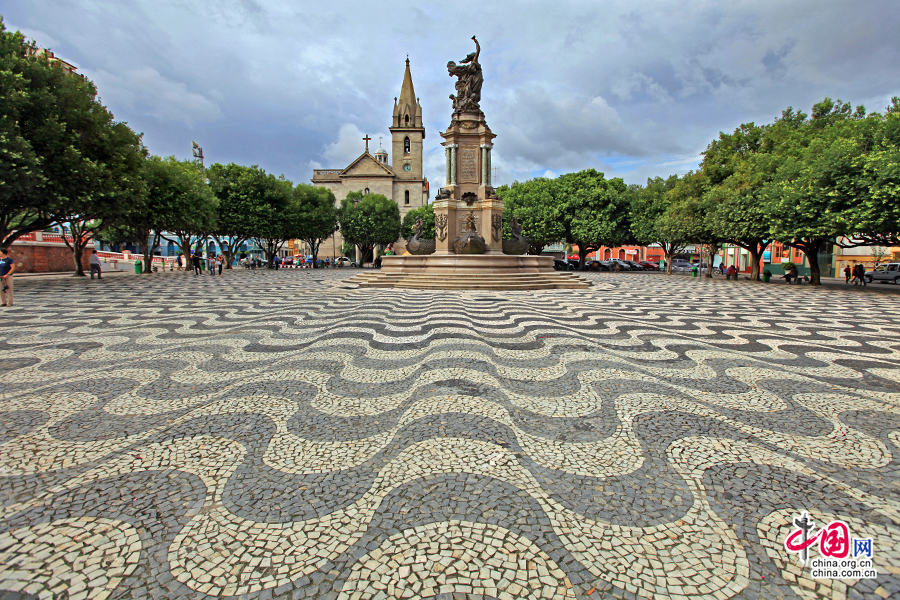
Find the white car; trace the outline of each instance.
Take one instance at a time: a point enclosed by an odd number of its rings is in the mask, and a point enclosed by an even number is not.
[[[347,257],[341,257],[336,258],[336,264],[340,266],[347,267],[356,267],[358,266],[356,262]]]
[[[876,281],[883,283],[891,282],[900,285],[900,263],[886,263],[888,264],[880,265],[872,271],[865,273],[864,278],[869,283]]]

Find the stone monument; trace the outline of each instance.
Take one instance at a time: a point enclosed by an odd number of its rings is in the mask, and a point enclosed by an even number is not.
[[[453,110],[449,127],[443,133],[446,163],[446,185],[437,192],[433,205],[435,213],[435,238],[433,247],[421,238],[421,229],[410,239],[411,255],[383,257],[380,271],[360,274],[348,280],[364,287],[399,287],[453,289],[532,289],[587,288],[590,282],[574,274],[554,271],[552,257],[526,255],[529,246],[518,225],[512,222],[514,239],[503,243],[503,201],[494,192],[491,182],[491,155],[495,136],[488,126],[480,106],[483,78],[478,41],[474,35],[475,50],[458,63],[450,61],[447,66],[449,77],[456,77],[455,93],[450,95]]]

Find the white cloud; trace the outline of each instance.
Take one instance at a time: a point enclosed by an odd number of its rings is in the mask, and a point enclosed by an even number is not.
[[[162,122],[176,122],[191,127],[200,122],[214,121],[224,116],[217,103],[195,91],[191,91],[186,84],[169,80],[154,69],[147,67],[126,71],[117,76],[104,70],[94,71],[85,71],[86,75],[95,82],[105,103],[114,110],[123,107],[134,109],[138,107]]]
[[[383,132],[364,133],[354,123],[345,123],[338,130],[337,139],[333,142],[325,145],[321,154],[328,166],[323,168],[344,168],[365,152],[365,144],[364,137],[370,137],[369,146],[370,153],[374,153],[379,147],[379,142],[388,152],[390,162],[391,140],[390,135]],[[379,137],[383,138],[380,142]]]

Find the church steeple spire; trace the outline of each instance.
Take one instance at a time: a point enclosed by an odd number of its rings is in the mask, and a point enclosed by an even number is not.
[[[410,68],[410,62],[407,55],[405,72],[400,94],[399,101],[396,102],[394,110],[394,126],[405,127],[422,127],[421,107],[415,94]]]
[[[395,98],[392,125],[390,129],[392,136],[392,167],[397,176],[397,180],[414,181],[424,181],[422,162],[423,158],[423,140],[425,136],[425,129],[423,124],[422,109],[418,99],[415,95],[412,79],[409,59],[407,54],[404,77],[399,98]],[[413,193],[413,198],[417,197],[420,192],[404,187],[404,193]]]

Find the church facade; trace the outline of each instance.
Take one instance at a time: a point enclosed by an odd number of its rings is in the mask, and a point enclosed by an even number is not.
[[[391,128],[391,161],[386,150],[380,147],[372,154],[369,150],[369,136],[364,137],[365,152],[343,169],[315,169],[311,180],[314,185],[328,188],[332,191],[338,203],[353,191],[382,194],[398,204],[402,217],[411,210],[428,204],[429,184],[423,173],[423,141],[425,137],[421,105],[415,94],[408,59],[399,98],[395,98]],[[319,256],[339,255],[344,241],[339,232],[321,245]],[[399,239],[394,248],[399,254],[405,250],[405,241]]]

